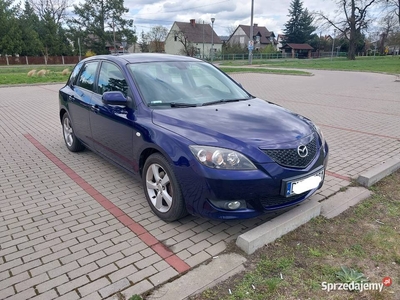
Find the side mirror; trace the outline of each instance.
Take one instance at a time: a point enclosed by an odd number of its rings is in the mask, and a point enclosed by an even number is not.
[[[118,91],[108,91],[110,92],[105,92],[102,96],[102,101],[104,104],[113,105],[122,105],[126,106],[128,102],[127,99],[122,92]]]

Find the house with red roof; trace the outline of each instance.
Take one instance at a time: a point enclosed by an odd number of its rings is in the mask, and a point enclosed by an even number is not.
[[[256,51],[261,50],[266,47],[270,45],[276,46],[278,42],[275,38],[274,32],[270,31],[265,27],[261,26],[258,26],[258,24],[253,24],[253,35],[252,39],[254,43],[254,50]],[[228,43],[233,46],[239,44],[242,48],[246,48],[250,40],[250,26],[246,25],[239,25],[230,37]]]
[[[170,54],[175,54],[191,56],[202,58],[210,58],[213,51],[215,56],[216,52],[221,51],[222,47],[222,42],[218,35],[215,32],[210,24],[196,23],[195,19],[191,19],[190,22],[174,22],[166,38],[164,46],[165,48],[165,53]]]

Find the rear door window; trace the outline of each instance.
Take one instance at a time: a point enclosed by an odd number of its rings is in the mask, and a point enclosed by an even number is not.
[[[96,75],[96,71],[99,63],[98,61],[93,61],[95,62],[89,62],[85,64],[82,68],[82,70],[77,80],[76,85],[82,88],[84,88],[91,91],[94,91],[94,83]]]

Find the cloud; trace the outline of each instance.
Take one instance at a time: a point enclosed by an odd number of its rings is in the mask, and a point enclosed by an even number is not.
[[[156,25],[161,25],[170,28],[174,21],[180,21],[189,22],[190,19],[200,20],[211,24],[210,18],[215,17],[214,28],[217,34],[222,35],[228,35],[231,28],[240,24],[249,25],[251,12],[251,1],[225,0],[187,0],[183,1],[179,0],[162,0],[158,1],[150,0],[126,0],[124,5],[131,10],[126,17],[132,18],[139,32],[142,30],[146,31]],[[269,31],[274,31],[276,35],[282,32],[285,23],[288,19],[288,10],[290,6],[291,0],[282,0],[278,1],[274,0],[254,0],[254,22],[261,26],[267,27]],[[311,0],[303,0],[303,7],[308,9],[310,12],[315,11],[333,12],[336,6],[334,0],[329,1]]]

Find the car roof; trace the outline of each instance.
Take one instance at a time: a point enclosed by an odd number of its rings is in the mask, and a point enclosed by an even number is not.
[[[136,53],[132,54],[122,54],[98,55],[88,58],[85,60],[100,59],[105,59],[116,62],[123,63],[135,63],[152,62],[185,61],[201,61],[201,60],[194,58],[186,56],[175,55],[155,53]]]

